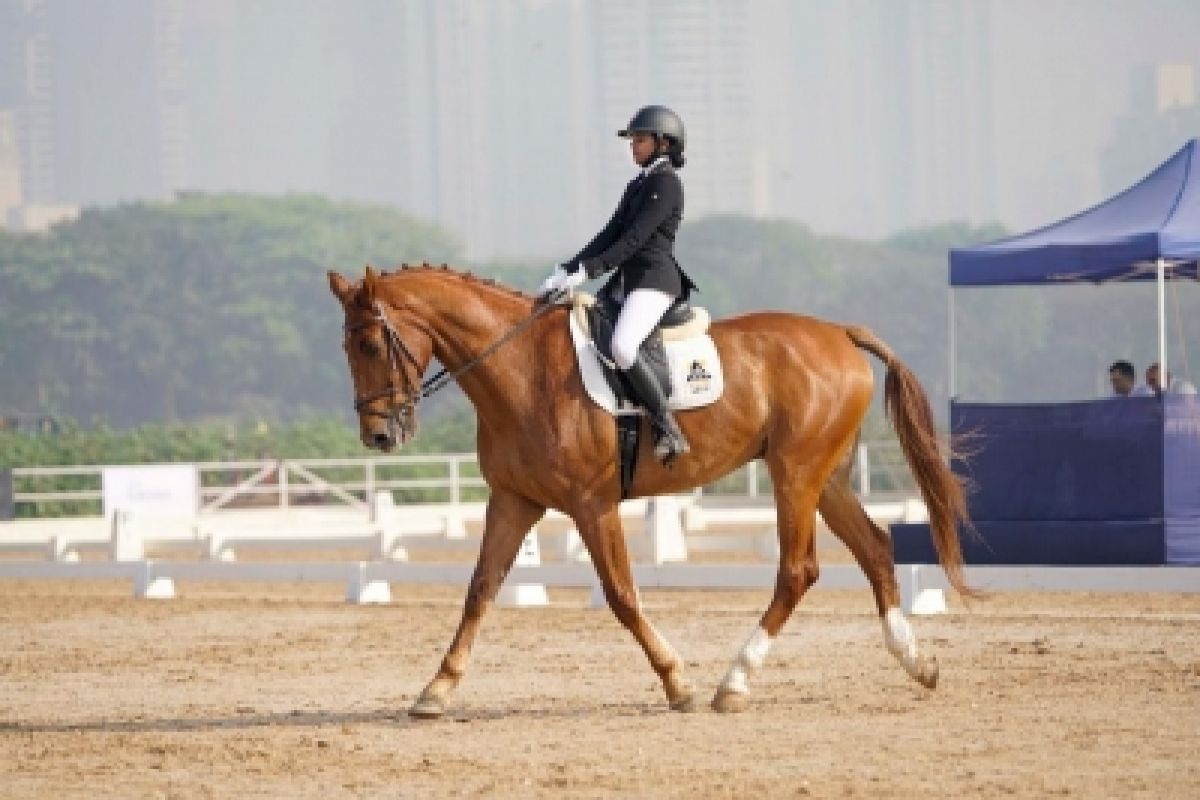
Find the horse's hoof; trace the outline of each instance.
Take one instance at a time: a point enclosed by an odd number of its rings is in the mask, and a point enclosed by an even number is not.
[[[422,694],[410,709],[408,714],[412,717],[418,719],[437,719],[444,715],[445,711],[445,707],[444,702],[440,699]]]
[[[748,706],[748,702],[746,693],[723,690],[718,690],[712,701],[711,706],[713,710],[722,713],[738,713],[746,710]]]
[[[931,690],[936,688],[939,676],[939,666],[935,657],[921,657],[918,661],[917,666],[917,670],[913,677],[924,687]]]
[[[691,713],[697,711],[694,693],[689,693],[670,701],[669,706],[671,710],[683,713]]]

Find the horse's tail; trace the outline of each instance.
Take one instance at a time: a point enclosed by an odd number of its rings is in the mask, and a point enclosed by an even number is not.
[[[932,538],[941,564],[949,582],[960,594],[970,597],[979,596],[979,592],[967,585],[963,573],[963,558],[958,532],[959,523],[970,526],[963,486],[941,455],[928,399],[916,376],[871,330],[858,326],[846,326],[846,333],[855,345],[875,355],[887,368],[884,393],[885,411],[895,427],[904,455],[914,475],[929,513]]]

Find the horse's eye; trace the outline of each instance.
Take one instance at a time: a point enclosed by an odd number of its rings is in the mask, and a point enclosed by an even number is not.
[[[375,358],[379,357],[381,352],[379,347],[374,341],[367,339],[360,340],[360,350],[363,355],[369,358]]]

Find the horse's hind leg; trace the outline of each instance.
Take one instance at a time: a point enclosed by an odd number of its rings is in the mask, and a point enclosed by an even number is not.
[[[938,678],[938,665],[935,658],[921,655],[911,627],[900,607],[900,594],[896,579],[890,538],[868,516],[851,487],[849,476],[850,464],[847,460],[832,475],[820,497],[818,508],[827,525],[847,546],[866,575],[872,587],[883,626],[885,645],[913,678],[927,688],[934,688]]]
[[[602,510],[588,509],[577,512],[573,517],[601,582],[606,600],[617,619],[632,633],[643,649],[652,667],[661,679],[671,710],[692,711],[694,707],[693,688],[682,677],[679,656],[644,615],[633,576],[617,506],[613,504]]]
[[[476,566],[469,587],[460,624],[436,675],[424,689],[409,713],[417,718],[436,718],[444,713],[447,698],[461,679],[483,616],[494,600],[527,532],[543,515],[545,509],[513,493],[493,488],[487,507],[484,533]]]
[[[780,561],[773,597],[759,624],[742,647],[714,696],[711,707],[722,712],[740,711],[745,709],[749,675],[762,666],[772,642],[804,594],[818,578],[819,572],[815,554],[814,523],[816,500],[814,488],[810,488],[811,472],[794,464],[786,464],[782,458],[768,456],[768,464],[775,487],[780,553]]]

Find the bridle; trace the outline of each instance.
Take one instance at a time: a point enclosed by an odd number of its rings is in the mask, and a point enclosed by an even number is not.
[[[354,323],[347,322],[343,327],[346,336],[378,323],[383,329],[390,371],[389,382],[385,387],[366,395],[354,395],[354,407],[357,413],[387,419],[389,431],[397,441],[403,443],[415,435],[417,428],[417,406],[421,400],[429,397],[481,362],[506,342],[525,329],[534,321],[555,306],[558,302],[547,302],[535,308],[533,312],[504,335],[462,366],[452,372],[443,368],[418,387],[403,366],[404,360],[412,365],[417,375],[424,369],[401,338],[396,328],[384,311],[383,305],[375,300],[373,316]],[[390,403],[386,411],[369,408],[370,404],[384,397],[390,398]],[[402,386],[397,386],[392,377],[397,371],[401,374]],[[399,402],[395,401],[397,395],[401,395]]]
[[[354,407],[357,413],[386,419],[390,434],[400,442],[404,442],[416,433],[416,406],[423,396],[404,367],[403,361],[409,362],[419,376],[423,368],[404,342],[393,324],[384,312],[381,304],[376,300],[373,316],[355,323],[346,323],[343,327],[346,336],[378,323],[383,329],[389,367],[389,381],[385,387],[369,394],[354,396]],[[392,400],[386,411],[369,408],[370,404],[385,396]],[[393,377],[398,371],[403,385],[397,387]],[[402,393],[402,398],[399,403],[395,402],[396,395]]]

